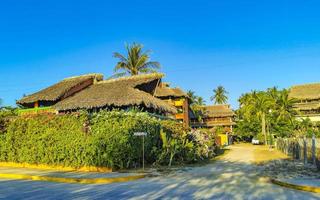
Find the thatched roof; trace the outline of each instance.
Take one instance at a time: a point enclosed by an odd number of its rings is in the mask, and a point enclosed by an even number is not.
[[[169,84],[167,83],[163,83],[158,86],[160,87],[157,87],[155,92],[155,96],[159,98],[168,97],[188,97],[188,96],[182,89],[175,87],[177,88],[170,88]]]
[[[204,111],[204,115],[207,117],[230,117],[235,115],[235,114],[230,107],[230,105],[222,104],[224,105],[220,105],[204,106],[202,107]]]
[[[95,81],[99,81],[103,79],[103,75],[101,74],[88,74],[84,75],[72,77],[67,78],[51,86],[40,91],[22,98],[22,99],[17,101],[17,104],[28,104],[33,103],[39,101],[56,101],[62,98],[69,91],[73,88],[86,81],[90,80],[94,81],[92,83]]]
[[[320,99],[320,83],[311,83],[313,84],[308,84],[292,86],[290,89],[289,97],[292,98],[299,100],[309,100]]]
[[[154,74],[137,75],[135,76],[120,78],[101,81],[96,84],[90,86],[86,89],[81,91],[70,97],[54,105],[54,108],[60,111],[63,111],[79,109],[88,109],[110,107],[146,106],[145,107],[165,112],[176,113],[176,109],[163,101],[154,97],[149,93],[144,90],[152,91],[151,87],[155,88],[163,76],[163,74],[154,73]]]
[[[303,111],[316,110],[320,109],[320,103],[318,102],[309,102],[305,103],[296,103],[295,102],[294,107],[296,110]]]

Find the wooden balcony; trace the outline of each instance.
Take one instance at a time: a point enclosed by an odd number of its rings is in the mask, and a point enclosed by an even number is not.
[[[175,115],[175,119],[184,119],[184,113],[179,113]]]
[[[176,100],[178,101],[174,101],[174,106],[178,107],[182,107],[184,104],[184,100]]]

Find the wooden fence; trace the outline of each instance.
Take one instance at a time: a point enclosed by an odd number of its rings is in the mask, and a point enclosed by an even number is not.
[[[316,138],[312,137],[314,138],[277,138],[275,144],[277,149],[288,155],[294,159],[303,161],[305,164],[310,163],[316,165],[319,170],[320,168],[320,138]]]

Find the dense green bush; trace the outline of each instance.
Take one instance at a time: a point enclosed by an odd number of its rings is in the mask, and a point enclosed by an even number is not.
[[[137,112],[132,112],[114,111],[110,112],[104,111],[94,114],[92,117],[91,133],[95,136],[94,145],[97,149],[95,158],[98,165],[107,166],[115,166],[121,168],[125,168],[137,166],[141,163],[142,138],[138,136],[133,136],[134,132],[147,132],[148,134],[145,138],[145,159],[147,163],[152,163],[156,161],[157,155],[157,150],[161,147],[159,138],[160,128],[160,121],[147,115],[147,113]]]
[[[13,117],[17,116],[17,114],[16,109],[9,107],[3,107],[1,108],[0,109],[0,134],[5,132],[8,124],[11,120]]]
[[[173,162],[174,164],[189,163],[193,163],[200,160],[204,160],[210,158],[215,155],[215,135],[206,129],[191,130],[184,128],[183,124],[178,124],[174,121],[170,121],[166,120],[161,122],[162,128],[160,135],[163,147],[161,152],[159,154],[157,162],[161,164],[167,164],[170,166]]]
[[[38,115],[27,117],[16,117],[8,123],[4,131],[0,136],[0,161],[5,162],[11,162],[56,165],[77,167],[90,166],[97,166],[115,168],[115,169],[137,167],[141,166],[142,156],[142,138],[132,135],[136,132],[147,132],[148,136],[145,139],[145,159],[147,164],[157,163],[162,164],[188,162],[193,162],[201,157],[198,150],[200,143],[191,137],[188,129],[184,129],[183,125],[171,120],[160,120],[150,116],[146,113],[134,111],[127,112],[123,111],[102,111],[97,113],[91,114],[84,112],[62,115]],[[172,148],[163,144],[160,133],[165,133],[168,140],[175,140],[174,153],[171,152]]]

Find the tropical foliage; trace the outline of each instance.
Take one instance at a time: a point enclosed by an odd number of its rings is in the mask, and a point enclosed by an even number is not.
[[[199,122],[200,120],[201,122],[203,114],[202,107],[203,106],[205,105],[205,101],[201,96],[197,96],[194,91],[190,90],[187,93],[188,97],[189,96],[191,103],[190,101],[190,106],[195,115]]]
[[[4,133],[6,130],[6,128],[11,120],[16,116],[17,116],[17,110],[15,108],[9,107],[4,107],[0,108],[0,134]]]
[[[242,95],[239,100],[240,107],[237,112],[238,121],[236,131],[237,134],[244,139],[248,138],[257,137],[262,141],[266,142],[270,137],[270,133],[280,137],[289,137],[296,134],[298,130],[302,130],[299,128],[303,122],[296,121],[294,117],[297,112],[293,109],[294,99],[290,99],[288,90],[278,90],[276,87],[268,89],[267,91],[255,91]]]
[[[0,162],[11,162],[79,167],[88,166],[95,166],[108,167],[117,169],[139,167],[142,160],[142,138],[134,136],[134,132],[146,132],[149,134],[145,138],[145,159],[147,164],[160,164],[169,165],[183,163],[190,163],[202,159],[208,158],[207,155],[202,154],[204,146],[197,140],[193,139],[192,135],[189,130],[184,128],[183,125],[171,120],[160,120],[146,113],[138,111],[103,111],[91,114],[84,112],[63,115],[45,114],[30,116],[18,116],[14,114],[7,114],[8,111],[1,111],[0,119],[6,121],[0,131]]]
[[[227,93],[228,95],[228,93],[223,86],[218,86],[217,88],[213,90],[214,95],[210,98],[213,102],[214,100],[214,104],[226,104],[228,100]]]
[[[216,148],[215,143],[215,136],[210,131],[203,129],[189,131],[191,130],[186,129],[182,126],[177,126],[176,122],[166,120],[161,122],[163,128],[160,133],[162,144],[162,150],[159,156],[157,163],[163,164],[167,164],[171,167],[172,162],[180,164],[185,163],[192,163],[196,161],[205,160],[214,156]]]
[[[150,61],[150,51],[143,51],[143,46],[140,44],[134,43],[131,45],[126,45],[126,55],[120,54],[122,53],[115,52],[113,56],[119,60],[116,65],[114,69],[115,75],[114,73],[114,77],[118,77],[128,75],[137,75],[141,73],[147,73],[156,72],[160,67],[160,62]]]

